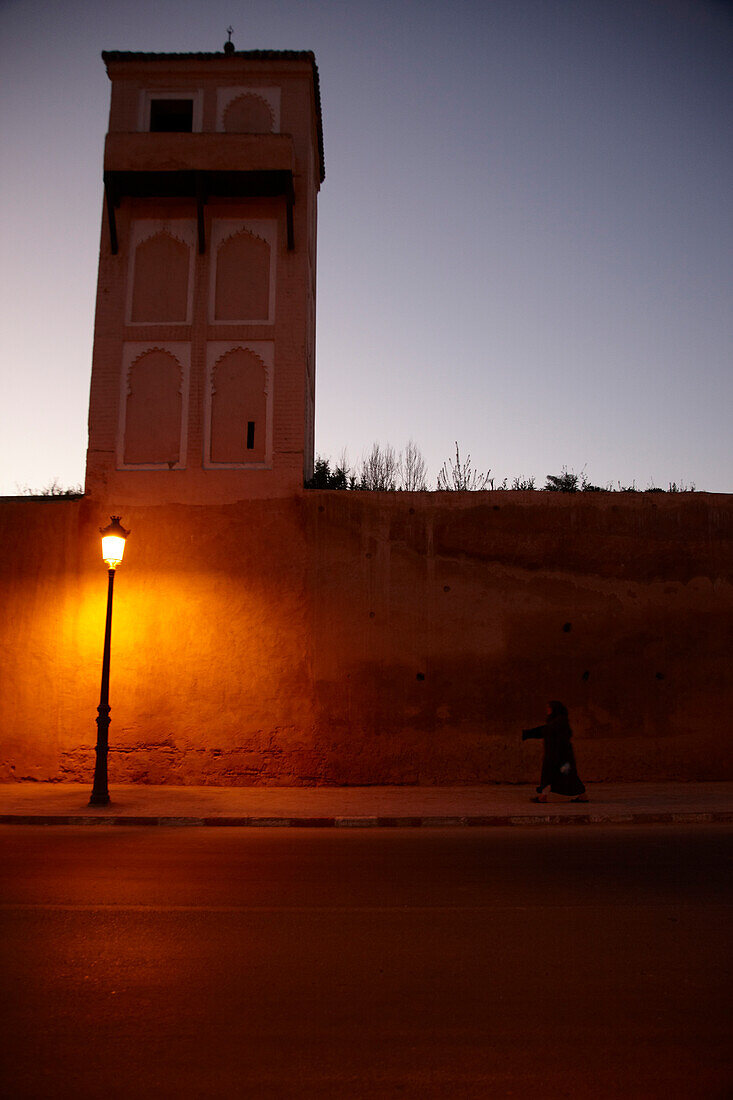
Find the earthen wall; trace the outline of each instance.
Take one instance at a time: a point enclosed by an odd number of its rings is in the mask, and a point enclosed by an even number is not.
[[[538,770],[538,745],[520,742],[520,729],[541,721],[547,698],[561,698],[570,708],[581,775],[588,780],[733,779],[729,716],[733,711],[733,583],[733,497],[702,494],[395,494],[308,492],[295,497],[220,505],[129,506],[121,517],[132,533],[116,578],[112,652],[109,782],[248,784],[434,784],[530,781]],[[92,780],[106,592],[98,531],[116,505],[85,499],[0,500],[0,669],[0,779]]]

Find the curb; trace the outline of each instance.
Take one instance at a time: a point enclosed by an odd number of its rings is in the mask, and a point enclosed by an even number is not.
[[[503,827],[510,826],[565,825],[728,824],[733,823],[733,811],[699,812],[650,812],[633,813],[533,814],[452,816],[403,816],[294,817],[202,816],[80,815],[54,815],[10,814],[0,815],[0,825],[56,825],[71,826],[86,825],[197,827],[267,827],[326,828]]]

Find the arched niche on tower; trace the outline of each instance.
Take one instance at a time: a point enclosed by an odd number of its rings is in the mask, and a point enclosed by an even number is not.
[[[229,103],[223,113],[222,128],[225,132],[234,133],[272,133],[274,129],[274,114],[272,108],[262,96],[255,93],[248,92],[238,96]]]
[[[189,344],[168,343],[162,346],[125,344],[123,359],[123,380],[118,447],[118,465],[122,468],[182,468],[185,464],[186,430],[188,383],[190,359]]]
[[[241,86],[220,88],[217,92],[217,110],[216,127],[219,132],[242,133],[280,133],[280,123],[281,88],[275,86],[259,87],[248,87]]]
[[[275,222],[261,222],[233,223],[222,220],[214,223],[212,234],[215,261],[212,265],[213,282],[211,300],[211,320],[215,323],[271,323],[274,318],[274,290]]]
[[[208,346],[209,361],[206,416],[205,465],[212,467],[268,466],[271,462],[272,438],[271,376],[274,345],[268,342],[253,342],[246,344],[217,343]]]
[[[142,220],[133,223],[130,240],[130,265],[127,310],[128,324],[188,324],[191,320],[193,292],[194,221],[177,224],[151,220]]]

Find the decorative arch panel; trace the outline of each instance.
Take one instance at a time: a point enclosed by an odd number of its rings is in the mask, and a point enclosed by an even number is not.
[[[276,223],[263,221],[234,222],[227,220],[214,221],[212,236],[214,259],[212,266],[211,323],[227,324],[238,323],[273,323],[274,317]]]
[[[271,107],[263,97],[255,93],[244,93],[231,101],[223,113],[222,128],[225,132],[234,133],[274,133],[274,115]]]
[[[125,344],[123,354],[123,378],[118,439],[118,467],[125,469],[183,468],[185,464],[186,432],[190,354],[188,344],[168,343],[163,345]]]
[[[130,241],[130,266],[128,282],[127,317],[128,324],[187,324],[191,322],[193,294],[193,275],[195,224],[191,219],[185,222],[166,222],[151,219],[137,221],[133,224]]]
[[[269,342],[210,344],[208,350],[208,379],[206,408],[205,465],[211,467],[270,467],[272,451],[272,377],[273,345]]]
[[[280,133],[280,123],[281,89],[275,86],[257,87],[238,86],[219,89],[217,95],[217,130],[221,132],[262,133]]]

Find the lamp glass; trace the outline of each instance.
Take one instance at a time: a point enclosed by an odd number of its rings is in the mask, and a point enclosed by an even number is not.
[[[124,553],[125,538],[115,535],[107,535],[102,538],[102,556],[109,568],[114,569],[122,561]]]

